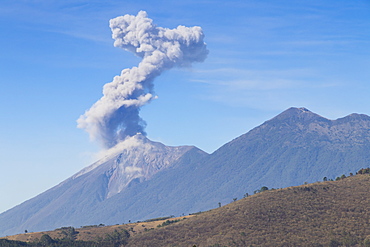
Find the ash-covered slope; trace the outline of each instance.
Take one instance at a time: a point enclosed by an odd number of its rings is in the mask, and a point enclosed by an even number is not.
[[[170,147],[158,142],[151,141],[141,134],[137,134],[137,135],[119,144],[114,149],[109,151],[111,154],[92,165],[85,168],[69,179],[73,180],[86,174],[85,180],[92,180],[104,173],[107,179],[105,199],[109,198],[122,191],[132,183],[139,183],[150,179],[156,173],[165,168],[170,168],[174,163],[176,161],[187,152],[194,147],[188,146]]]
[[[38,231],[52,229],[63,226],[79,226],[83,225],[96,224],[98,215],[94,215],[94,211],[101,206],[104,201],[113,196],[118,194],[134,184],[149,180],[158,172],[167,169],[176,164],[187,153],[193,150],[205,155],[205,153],[192,146],[170,147],[157,142],[152,142],[145,137],[139,134],[127,140],[117,147],[106,157],[76,174],[58,185],[43,193],[5,212],[0,215],[0,235],[8,235],[23,232],[26,228],[30,231]],[[121,205],[113,205],[118,209]],[[105,221],[99,223],[105,223]]]

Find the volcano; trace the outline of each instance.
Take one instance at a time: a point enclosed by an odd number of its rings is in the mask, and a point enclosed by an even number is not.
[[[151,141],[141,134],[137,134],[121,143],[111,150],[109,154],[97,162],[83,169],[58,185],[12,209],[0,215],[1,229],[7,235],[19,232],[22,229],[31,229],[35,231],[50,229],[66,225],[80,226],[86,224],[95,224],[97,215],[93,216],[91,213],[99,208],[103,202],[113,197],[118,196],[123,191],[145,181],[149,181],[155,174],[163,170],[169,169],[182,159],[188,153],[197,153],[204,156],[204,152],[192,146],[169,147],[157,142]],[[128,219],[125,217],[117,217],[122,221]],[[106,222],[101,218],[102,222]]]
[[[104,158],[79,172],[58,185],[35,197],[5,212],[0,215],[0,235],[10,235],[23,232],[50,230],[64,226],[80,227],[86,225],[109,224],[118,224],[170,215],[180,215],[207,210],[223,205],[265,186],[272,188],[280,188],[318,181],[322,181],[324,177],[330,178],[356,172],[370,163],[370,117],[362,114],[353,114],[334,120],[330,120],[310,111],[305,108],[290,108],[277,116],[224,145],[212,154],[208,154],[193,146],[170,147],[160,143],[151,141],[141,134],[131,137],[117,146]]]

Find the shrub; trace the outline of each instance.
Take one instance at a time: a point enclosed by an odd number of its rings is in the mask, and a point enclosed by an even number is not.
[[[157,227],[161,227],[169,225],[180,221],[180,219],[176,219],[178,220],[168,220],[157,226]]]

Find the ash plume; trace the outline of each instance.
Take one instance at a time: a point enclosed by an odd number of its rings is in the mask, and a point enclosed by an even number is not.
[[[121,141],[130,136],[140,133],[145,135],[145,121],[139,116],[140,108],[155,98],[153,88],[153,80],[164,71],[176,67],[190,66],[194,62],[202,62],[206,59],[208,52],[204,40],[204,35],[201,27],[196,26],[192,27],[179,26],[173,29],[157,27],[147,15],[146,11],[140,11],[137,16],[129,15],[121,16],[110,20],[110,26],[115,47],[119,47],[131,52],[143,59],[137,67],[122,70],[121,74],[114,77],[113,81],[104,85],[103,90],[103,96],[88,110],[77,120],[79,128],[85,129],[89,134],[92,139],[100,141],[104,147],[109,148],[114,146]]]

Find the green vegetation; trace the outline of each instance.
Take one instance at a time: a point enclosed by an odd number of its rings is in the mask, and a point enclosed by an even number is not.
[[[78,233],[79,232],[74,229],[76,228],[70,227],[65,227],[61,228],[61,234],[63,234],[64,235],[63,240],[67,240],[72,241],[76,239]]]
[[[370,168],[364,168],[360,170],[355,174],[370,174]]]
[[[154,219],[150,219],[144,222],[140,222],[123,225],[114,225],[110,226],[94,225],[82,226],[78,229],[71,227],[64,227],[58,228],[52,231],[21,234],[7,237],[7,239],[0,239],[0,247],[5,246],[50,246],[54,247],[61,246],[81,246],[106,247],[125,246],[131,237],[153,230],[158,226],[162,228],[168,225],[176,223],[181,220],[181,221],[187,218],[194,217],[189,215],[178,218],[162,217]]]
[[[130,236],[129,232],[123,229],[119,231],[115,229],[112,233],[106,234],[104,238],[98,238],[94,241],[89,241],[75,240],[75,232],[70,231],[66,233],[72,233],[72,235],[68,235],[66,238],[60,239],[55,239],[51,238],[48,234],[43,234],[39,240],[38,239],[32,242],[14,241],[15,240],[0,239],[0,247],[16,247],[20,246],[35,247],[92,247],[113,247],[124,246],[127,242]],[[69,237],[73,235],[73,238]]]
[[[98,225],[91,225],[81,226],[81,228],[93,228],[106,226],[104,224],[100,224]]]
[[[356,172],[356,176],[358,174],[370,174],[370,168],[364,168],[360,169],[360,170]],[[342,174],[339,178],[339,176],[335,178],[335,181],[342,180],[340,179],[345,179],[347,176],[344,174]],[[324,177],[323,180],[324,182],[329,181],[334,181],[333,179],[329,179],[326,177]],[[352,177],[353,175],[353,173],[350,173],[349,176]]]
[[[175,220],[167,220],[161,224],[156,227],[162,227],[175,223],[180,221],[182,219],[177,219]]]
[[[175,217],[173,215],[171,216],[165,217],[161,217],[150,219],[143,221],[144,222],[151,222],[156,221],[165,220]]]
[[[99,245],[98,243],[90,241],[76,241],[66,240],[52,239],[49,235],[45,234],[46,235],[43,235],[39,241],[32,242],[28,242],[16,241],[12,240],[0,239],[0,247],[19,247],[23,246],[30,247],[90,247],[111,246],[113,247],[115,245]]]
[[[254,195],[255,194],[259,193],[269,190],[268,187],[264,186],[259,189],[254,191]]]
[[[112,233],[106,234],[105,238],[99,238],[97,242],[98,242],[98,245],[96,246],[124,246],[127,242],[130,236],[129,232],[127,230],[123,229],[121,230],[114,230],[114,232]]]
[[[28,244],[28,243],[20,241],[16,241],[4,239],[0,239],[0,246],[3,247],[15,247],[28,246],[32,246]]]

